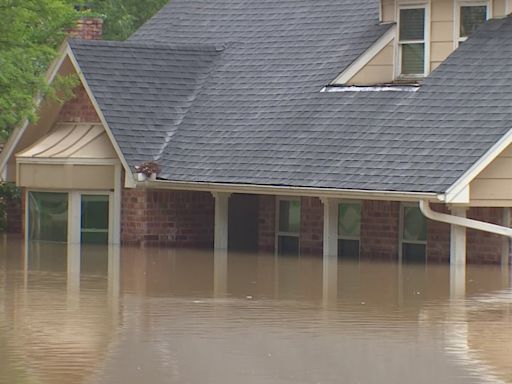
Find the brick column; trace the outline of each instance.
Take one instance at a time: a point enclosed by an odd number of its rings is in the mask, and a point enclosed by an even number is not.
[[[321,256],[323,251],[323,227],[324,223],[323,220],[324,208],[320,199],[316,197],[301,197],[301,217],[300,240],[300,253],[304,255],[314,255]]]
[[[399,234],[399,221],[400,203],[388,201],[364,201],[362,207],[361,234],[361,258],[398,260]]]
[[[276,201],[275,196],[265,195],[260,195],[259,198],[258,223],[258,249],[262,252],[275,252],[276,220]]]

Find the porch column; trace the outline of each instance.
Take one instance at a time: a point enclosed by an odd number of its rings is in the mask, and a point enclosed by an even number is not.
[[[502,250],[501,261],[502,267],[508,267],[510,263],[511,238],[503,236],[502,239]],[[511,227],[511,208],[503,208],[503,226],[509,228]]]
[[[214,250],[228,250],[228,210],[230,193],[222,192],[211,192],[215,200],[215,211],[214,234]]]
[[[338,226],[339,202],[337,199],[329,198],[323,198],[322,202],[324,206],[324,217],[323,240],[323,300],[325,304],[336,300],[338,280],[337,272],[338,260]]]
[[[79,192],[73,191],[69,193],[68,214],[68,244],[81,244],[81,197]]]
[[[451,224],[450,251],[450,261],[451,265],[466,265],[466,229],[467,228]],[[466,207],[452,207],[451,209],[452,215],[466,218]]]
[[[322,202],[324,206],[324,217],[323,240],[323,255],[324,259],[327,257],[337,257],[338,253],[338,205],[339,203],[337,199],[329,198],[323,198]]]

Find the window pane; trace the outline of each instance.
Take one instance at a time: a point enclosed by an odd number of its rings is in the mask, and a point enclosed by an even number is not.
[[[426,219],[418,207],[404,207],[404,219],[403,240],[408,241],[427,241],[427,223]]]
[[[33,240],[59,242],[67,242],[68,220],[68,193],[54,193],[30,192],[28,196],[29,200],[29,239]]]
[[[426,246],[423,244],[417,244],[403,243],[402,248],[402,261],[406,263],[426,263]]]
[[[360,246],[359,240],[350,240],[340,239],[338,242],[338,257],[344,259],[359,259],[359,244]]]
[[[295,233],[299,233],[300,229],[300,201],[293,201],[281,200],[279,203],[279,231],[282,232]]]
[[[424,40],[425,22],[425,8],[420,8],[418,9],[404,9],[400,10],[400,41]]]
[[[402,44],[402,74],[408,75],[417,74],[424,74],[424,63],[425,55],[424,44]]]
[[[357,238],[360,236],[361,216],[361,203],[348,203],[344,202],[339,205],[339,221],[338,230],[340,236],[345,237]]]
[[[294,236],[278,236],[278,254],[284,256],[299,256],[299,238]]]
[[[460,37],[466,37],[476,30],[478,26],[485,22],[487,18],[487,6],[462,6],[460,9]]]
[[[81,225],[82,243],[101,243],[105,244],[108,243],[109,215],[109,195],[83,195],[81,202]]]

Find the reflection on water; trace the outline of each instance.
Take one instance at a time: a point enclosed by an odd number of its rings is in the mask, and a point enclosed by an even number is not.
[[[183,250],[121,248],[92,246],[82,248],[51,244],[31,244],[26,250],[18,238],[0,238],[0,383],[359,383],[512,383],[512,294],[509,271],[489,266],[469,266],[467,271],[451,270],[449,266],[398,265],[394,263],[357,263],[308,257],[279,259],[267,254],[233,254]]]

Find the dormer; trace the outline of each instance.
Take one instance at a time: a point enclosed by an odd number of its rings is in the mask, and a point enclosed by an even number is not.
[[[420,81],[434,70],[461,44],[468,38],[475,29],[490,18],[502,18],[512,12],[512,0],[380,0],[380,23],[391,26],[388,31],[334,80],[332,85],[358,85],[365,86],[394,83],[412,83]]]

